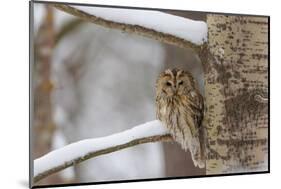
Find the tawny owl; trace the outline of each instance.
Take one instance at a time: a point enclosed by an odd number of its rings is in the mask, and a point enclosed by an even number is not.
[[[190,73],[186,71],[178,69],[167,69],[159,75],[156,84],[156,113],[157,117],[164,125],[172,136],[175,141],[181,144],[181,147],[185,150],[189,149],[195,166],[201,168],[205,167],[204,147],[204,143],[202,133],[201,123],[203,118],[204,106],[203,98],[200,93],[194,79]]]

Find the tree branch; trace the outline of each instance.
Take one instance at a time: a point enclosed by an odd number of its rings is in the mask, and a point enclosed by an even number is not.
[[[49,176],[53,174],[69,167],[72,166],[76,165],[82,162],[95,157],[106,154],[121,150],[127,148],[146,143],[156,142],[160,142],[171,141],[172,139],[170,135],[168,134],[164,135],[160,135],[149,137],[148,137],[137,139],[122,145],[115,146],[97,151],[95,152],[91,152],[82,157],[77,158],[73,160],[66,162],[63,164],[48,170],[42,173],[41,173],[34,177],[34,182],[37,182],[44,178]]]
[[[59,4],[53,4],[55,8],[68,13],[86,21],[91,22],[104,27],[114,29],[120,30],[125,32],[139,35],[151,38],[159,41],[165,43],[173,45],[178,47],[185,48],[190,48],[196,52],[196,53],[200,51],[202,45],[200,44],[193,43],[189,41],[171,34],[169,34],[154,30],[155,29],[147,28],[142,26],[129,24],[120,23],[92,15],[73,7],[67,5]]]
[[[127,148],[146,143],[157,142],[161,142],[172,141],[172,137],[168,134],[167,134],[166,130],[159,121],[154,121],[138,126],[126,131],[105,137],[94,139],[89,139],[70,144],[62,148],[49,153],[40,158],[36,159],[34,162],[34,184],[42,179],[71,166],[73,166],[92,158],[124,149]],[[85,150],[89,152],[84,154],[83,149],[83,148],[87,147],[93,150]],[[79,156],[74,158],[68,157],[78,152]]]

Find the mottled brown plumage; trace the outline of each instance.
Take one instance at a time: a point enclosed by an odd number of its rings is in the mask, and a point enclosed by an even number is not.
[[[181,144],[181,146],[185,151],[189,148],[191,153],[194,165],[203,168],[205,164],[203,149],[204,142],[202,137],[201,127],[201,123],[203,118],[204,106],[203,98],[200,93],[196,84],[192,76],[189,72],[183,70],[177,69],[167,69],[159,75],[156,84],[156,114],[158,119],[165,125],[175,141]]]

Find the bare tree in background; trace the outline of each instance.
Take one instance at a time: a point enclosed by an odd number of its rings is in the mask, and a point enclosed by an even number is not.
[[[53,140],[55,133],[58,129],[55,123],[53,113],[53,92],[57,87],[52,78],[53,62],[53,52],[56,45],[64,36],[73,30],[82,23],[80,19],[71,20],[63,25],[59,31],[55,31],[55,15],[53,6],[49,5],[44,6],[42,11],[44,15],[34,38],[34,60],[32,77],[32,86],[34,99],[33,104],[32,137],[32,157],[35,159],[53,150]],[[40,182],[40,184],[57,183],[68,182],[64,179],[59,174],[55,174]],[[69,182],[73,182],[75,180],[69,180]]]
[[[51,97],[54,85],[51,80],[52,53],[53,51],[55,39],[53,7],[51,6],[45,6],[46,9],[44,17],[34,42],[35,48],[35,58],[33,82],[34,104],[33,113],[32,136],[33,140],[32,145],[32,155],[34,159],[39,157],[47,153],[52,150],[52,141],[53,137],[56,127],[53,121]],[[42,184],[46,184],[52,182],[61,182],[62,180],[57,176],[52,176],[41,182]]]

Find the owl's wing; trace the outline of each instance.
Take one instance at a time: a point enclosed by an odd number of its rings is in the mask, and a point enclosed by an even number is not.
[[[199,132],[200,150],[200,156],[201,162],[205,162],[206,158],[206,152],[207,138],[207,134],[203,124],[203,120],[205,111],[204,103],[204,99],[199,92],[199,96],[197,100],[198,106],[200,110],[200,115],[197,116],[197,120],[196,120],[198,124],[199,128]],[[205,163],[203,163],[202,166],[203,168],[205,165]]]
[[[200,91],[194,91],[194,93],[195,94],[191,95],[192,100],[191,107],[193,111],[194,115],[193,114],[194,118],[194,121],[196,125],[197,128],[200,128],[201,127],[204,114],[204,102],[203,98],[199,92]]]
[[[204,167],[205,165],[204,160],[205,162],[206,150],[206,146],[205,148],[206,142],[206,135],[205,130],[202,124],[203,119],[204,115],[204,100],[198,90],[197,90],[195,95],[192,96],[192,101],[191,108],[192,108],[194,113],[193,117],[194,121],[194,126],[195,126],[197,131],[196,138],[199,139],[200,145],[200,155],[198,161],[198,162],[202,162],[199,164],[199,167]]]
[[[160,98],[158,95],[156,98],[156,118],[161,121],[162,120],[161,111],[160,113],[161,105]]]

